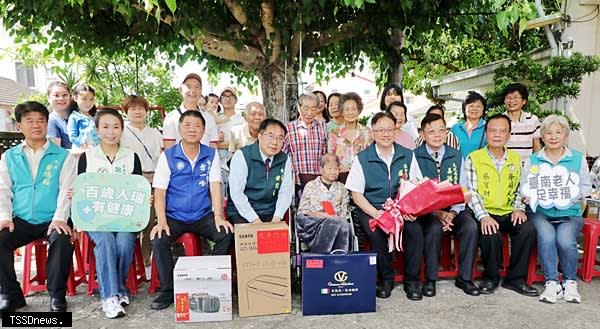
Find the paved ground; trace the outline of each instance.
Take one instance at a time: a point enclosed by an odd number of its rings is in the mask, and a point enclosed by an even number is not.
[[[241,318],[234,316],[234,321],[214,323],[175,324],[173,307],[162,311],[154,311],[148,308],[153,297],[146,292],[147,284],[143,285],[140,293],[132,298],[132,305],[127,308],[128,315],[122,319],[111,320],[104,318],[98,298],[85,295],[85,285],[79,287],[79,295],[68,298],[70,310],[73,314],[73,323],[75,328],[93,329],[98,328],[265,328],[319,328],[338,329],[373,328],[517,328],[600,328],[600,278],[588,284],[580,283],[580,290],[583,296],[583,303],[578,305],[566,303],[562,301],[555,305],[542,304],[535,298],[524,297],[513,292],[500,288],[491,296],[469,297],[453,286],[453,281],[442,281],[438,283],[438,296],[417,302],[406,300],[401,285],[396,287],[391,298],[377,301],[377,312],[368,314],[356,314],[337,316],[318,316],[302,317],[300,296],[295,296],[293,302],[293,312],[287,315]],[[22,311],[46,311],[48,307],[48,296],[44,293],[39,293],[27,298],[28,306]]]

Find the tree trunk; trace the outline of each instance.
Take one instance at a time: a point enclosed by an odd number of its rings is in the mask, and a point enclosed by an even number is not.
[[[386,85],[393,83],[397,84],[403,88],[402,80],[403,76],[403,66],[402,62],[398,61],[398,63],[393,63],[388,71],[388,80]]]
[[[261,85],[263,100],[267,113],[267,117],[275,118],[285,123],[295,119],[298,113],[297,109],[298,89],[297,79],[298,73],[297,65],[289,65],[287,69],[287,75],[284,69],[284,65],[276,63],[265,67],[257,69],[256,73]]]

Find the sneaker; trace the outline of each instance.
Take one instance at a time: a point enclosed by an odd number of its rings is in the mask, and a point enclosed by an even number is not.
[[[574,280],[565,280],[567,281],[563,283],[564,291],[564,297],[565,301],[573,303],[581,303],[581,296],[578,291],[577,286],[577,282]]]
[[[119,296],[118,299],[119,304],[123,307],[129,306],[130,305],[130,301],[127,295],[123,295],[125,296]]]
[[[103,300],[102,305],[103,303],[102,308],[105,313],[106,317],[112,319],[121,317],[126,315],[125,311],[121,305],[119,303],[118,297],[114,296]]]
[[[563,289],[561,285],[556,281],[549,281],[551,280],[545,282],[545,289],[539,298],[540,301],[552,304],[556,303],[558,300],[563,298]]]

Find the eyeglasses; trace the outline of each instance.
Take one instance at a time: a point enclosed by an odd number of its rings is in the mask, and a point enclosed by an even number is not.
[[[385,134],[390,134],[395,132],[395,129],[391,129],[391,128],[389,129],[374,129],[372,130],[376,133]]]
[[[270,142],[274,140],[278,143],[283,143],[285,139],[285,137],[281,136],[276,136],[271,133],[266,133],[268,134],[262,134],[262,136],[263,136]]]
[[[224,95],[226,96],[221,96],[221,100],[230,100],[235,98],[235,96],[231,95]]]
[[[508,102],[521,100],[524,98],[520,96],[516,96],[514,97],[507,97],[505,98],[505,102]]]

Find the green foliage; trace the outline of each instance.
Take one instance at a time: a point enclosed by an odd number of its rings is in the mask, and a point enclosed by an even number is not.
[[[516,58],[511,64],[495,69],[494,88],[485,94],[490,108],[488,115],[504,111],[502,92],[507,85],[516,81],[522,82],[528,86],[529,98],[524,110],[536,114],[540,120],[551,114],[565,115],[561,111],[550,109],[548,105],[551,101],[563,98],[574,99],[579,95],[581,81],[584,76],[600,70],[600,56],[587,56],[580,53],[575,53],[569,57],[552,57],[547,63],[543,64],[534,62],[529,56],[523,56]],[[580,124],[571,120],[567,115],[568,120],[571,128],[575,130],[580,129]]]
[[[416,30],[408,30],[403,54],[404,58],[404,75],[403,85],[416,94],[425,93],[434,101],[431,89],[427,82],[441,76],[469,69],[520,54],[525,54],[546,45],[546,39],[542,29],[522,31],[523,24],[536,16],[532,1],[518,0],[470,1],[456,10],[466,14],[453,16],[435,21],[427,31],[418,34]],[[377,63],[378,83],[386,80],[389,69],[381,58]],[[559,5],[555,0],[543,1],[547,13],[559,11]]]
[[[20,94],[18,99],[17,104],[22,103],[26,101],[35,101],[40,103],[46,106],[47,107],[49,107],[48,96],[44,93],[38,93],[40,92],[29,95],[24,94]]]

